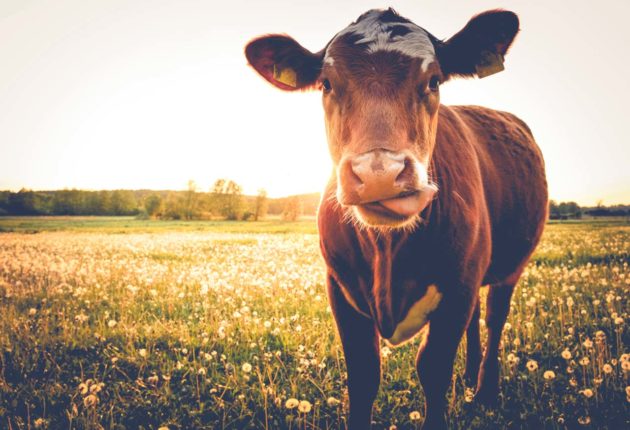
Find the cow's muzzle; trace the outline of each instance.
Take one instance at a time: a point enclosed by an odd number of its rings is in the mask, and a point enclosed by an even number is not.
[[[337,197],[340,203],[345,206],[355,206],[359,211],[359,218],[369,224],[379,225],[384,224],[397,224],[417,215],[425,208],[434,197],[437,187],[429,182],[426,167],[412,156],[406,153],[378,149],[358,155],[346,157],[339,163]]]

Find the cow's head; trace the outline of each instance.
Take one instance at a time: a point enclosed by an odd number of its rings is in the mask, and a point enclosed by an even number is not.
[[[446,41],[441,41],[407,19],[390,9],[368,11],[339,33],[319,53],[312,53],[286,35],[271,35],[258,38],[248,44],[245,51],[249,64],[270,83],[283,90],[321,89],[322,93],[329,147],[337,177],[336,199],[361,223],[366,226],[397,228],[413,225],[436,194],[437,188],[431,177],[431,158],[435,146],[439,105],[439,85],[454,76],[483,76],[502,70],[503,58],[518,31],[518,18],[514,13],[506,11],[489,11],[472,18],[462,30]]]

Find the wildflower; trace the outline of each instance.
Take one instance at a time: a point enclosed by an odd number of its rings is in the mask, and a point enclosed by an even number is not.
[[[590,424],[591,420],[589,416],[584,416],[586,417],[579,417],[578,419],[578,423],[585,426],[589,424]]]
[[[83,395],[87,394],[89,390],[89,385],[87,382],[83,382],[81,383],[80,383],[78,388],[80,393]]]
[[[40,428],[44,426],[45,422],[46,421],[42,418],[37,418],[34,422],[34,427],[36,428]]]
[[[583,342],[583,346],[588,349],[592,348],[593,344],[593,343],[590,338],[588,338]]]
[[[531,372],[533,372],[537,370],[538,368],[538,363],[534,360],[529,360],[526,365],[527,369]]]
[[[586,366],[589,365],[590,361],[589,357],[584,356],[586,357],[581,358],[579,362],[582,366]]]
[[[590,388],[587,388],[582,390],[579,392],[587,398],[591,398],[592,397],[594,393],[593,392]]]
[[[630,397],[630,386],[626,386],[625,391],[627,396]]]
[[[144,358],[147,357],[147,350],[144,348],[142,348],[138,350],[138,354],[142,357]]]
[[[30,308],[28,312],[29,315],[32,316],[33,316],[37,313],[37,309],[35,308]]]
[[[611,372],[612,374],[613,368],[610,364],[606,363],[607,364],[604,364],[602,369],[605,374],[610,374]]]
[[[169,427],[167,426],[162,426],[157,429],[159,430],[169,430]]]
[[[572,356],[570,351],[567,349],[566,349],[562,351],[561,356],[566,360],[572,359],[571,358]]]
[[[148,377],[147,379],[148,383],[152,385],[156,385],[158,383],[159,379],[159,377],[158,376],[154,374],[154,375]]]
[[[622,325],[624,323],[624,319],[620,317],[616,317],[614,321],[616,325]]]
[[[285,407],[288,409],[292,409],[296,408],[299,404],[299,401],[295,398],[289,398],[285,403]]]
[[[115,327],[117,325],[117,321],[112,319],[108,321],[108,327],[111,328]]]
[[[553,380],[555,377],[556,376],[554,371],[550,370],[548,370],[544,372],[543,377],[546,380]]]
[[[419,411],[412,411],[409,415],[410,420],[412,421],[416,421],[420,420],[421,416]]]
[[[98,403],[98,398],[97,396],[93,394],[90,394],[84,398],[83,402],[85,407],[89,407],[94,406]]]
[[[299,412],[304,413],[309,413],[311,410],[312,406],[310,402],[306,400],[303,400],[299,402],[298,408]]]
[[[201,367],[199,368],[197,373],[202,376],[206,375],[207,371],[206,371],[205,367]]]
[[[386,358],[390,356],[392,352],[390,348],[386,346],[385,346],[381,348],[381,356],[384,358]]]
[[[474,397],[474,392],[472,388],[465,387],[465,392],[464,399],[466,403],[470,403],[473,401]]]
[[[242,371],[245,373],[250,373],[252,370],[252,365],[249,363],[244,363],[242,366]]]
[[[327,400],[327,404],[329,407],[333,407],[338,406],[341,402],[337,399],[334,397],[329,397]]]

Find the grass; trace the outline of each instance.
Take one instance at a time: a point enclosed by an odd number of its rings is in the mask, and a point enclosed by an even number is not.
[[[236,428],[344,429],[347,407],[345,364],[325,295],[323,267],[314,220],[286,223],[156,222],[114,218],[4,219],[0,223],[0,290],[0,428],[145,429]],[[463,342],[458,354],[449,411],[449,426],[454,429],[509,428],[628,428],[630,414],[628,310],[630,243],[630,226],[623,223],[551,223],[517,290],[503,340],[501,396],[498,408],[485,410],[469,404],[470,393],[463,384]],[[375,428],[417,428],[421,423],[413,412],[422,411],[423,395],[413,368],[418,339],[398,349],[383,348],[383,381],[374,411]]]
[[[207,232],[230,233],[265,233],[276,234],[299,233],[317,233],[317,228],[313,217],[307,217],[295,222],[290,222],[274,219],[256,222],[246,221],[199,221],[169,220],[161,221],[137,219],[133,217],[117,217],[83,216],[76,217],[64,216],[56,216],[42,217],[35,216],[31,217],[0,217],[0,233],[20,233],[31,234],[54,231],[115,233],[116,234],[174,232]]]

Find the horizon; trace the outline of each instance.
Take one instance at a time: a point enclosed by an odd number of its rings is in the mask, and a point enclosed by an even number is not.
[[[449,38],[477,13],[498,7],[515,11],[521,19],[521,31],[506,58],[506,71],[484,79],[453,80],[441,87],[442,104],[475,104],[512,112],[529,124],[545,157],[551,198],[557,201],[574,201],[583,206],[624,204],[630,201],[630,172],[628,168],[630,132],[625,125],[624,104],[630,96],[630,85],[621,78],[610,86],[584,62],[585,54],[597,52],[598,61],[619,76],[630,74],[630,62],[621,54],[630,40],[623,21],[630,11],[630,5],[609,0],[602,3],[578,1],[568,11],[562,2],[532,2],[480,0],[422,4],[416,1],[362,2],[355,0],[336,5],[335,13],[284,0],[261,3],[242,0],[219,6],[206,2],[94,1],[65,0],[55,1],[11,0],[0,3],[0,54],[6,64],[0,71],[0,189],[17,191],[22,188],[51,191],[65,189],[100,190],[128,189],[183,190],[191,177],[206,191],[217,178],[229,178],[240,184],[249,196],[264,187],[273,198],[323,190],[332,167],[326,143],[320,93],[286,94],[271,88],[247,64],[242,50],[248,41],[265,33],[287,33],[313,52],[319,50],[331,37],[368,9],[391,7],[440,38]]]

